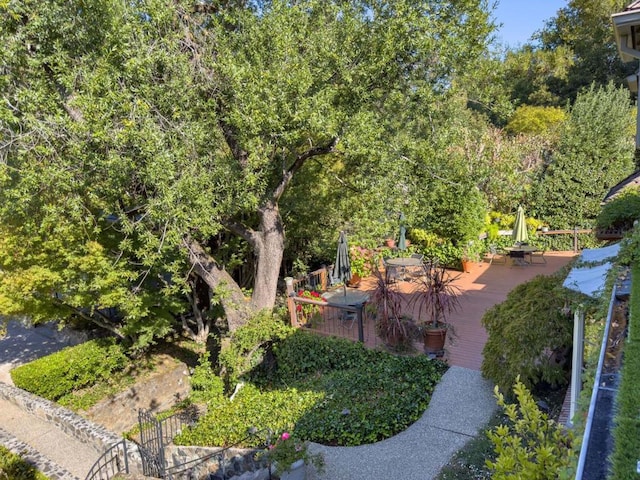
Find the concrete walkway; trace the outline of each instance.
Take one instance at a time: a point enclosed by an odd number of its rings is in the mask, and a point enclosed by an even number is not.
[[[385,479],[428,480],[435,478],[450,458],[482,429],[488,422],[497,407],[492,391],[493,385],[483,379],[478,371],[459,367],[451,367],[436,388],[428,408],[420,419],[403,432],[391,438],[374,444],[355,447],[330,447],[314,444],[311,450],[315,452],[323,452],[327,468],[322,475],[317,475],[311,480],[369,480],[373,478]]]
[[[25,411],[11,402],[0,398],[0,410],[2,417],[0,424],[0,444],[13,451],[34,464],[41,471],[51,479],[69,480],[74,479],[84,479],[95,462],[102,454],[85,443],[67,434],[51,422],[42,419]],[[27,451],[25,456],[25,445]]]

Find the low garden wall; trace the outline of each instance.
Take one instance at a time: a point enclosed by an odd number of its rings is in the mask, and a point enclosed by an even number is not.
[[[224,480],[238,478],[245,480],[266,480],[270,479],[266,460],[257,458],[256,454],[260,451],[252,449],[192,447],[188,446],[172,446],[165,447],[165,456],[169,471],[174,479],[179,480],[195,479],[204,480]]]
[[[0,382],[0,397],[13,403],[21,409],[31,414],[55,425],[69,435],[80,440],[95,449],[100,455],[114,444],[120,442],[122,438],[100,426],[89,421],[69,410],[50,401],[13,386]],[[134,445],[130,444],[128,449],[129,465],[132,470],[137,469],[141,470],[140,458]]]

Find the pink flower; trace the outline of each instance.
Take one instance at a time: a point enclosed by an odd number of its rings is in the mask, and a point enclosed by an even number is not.
[[[286,440],[290,438],[290,434],[287,432],[283,432],[281,436],[282,440]]]

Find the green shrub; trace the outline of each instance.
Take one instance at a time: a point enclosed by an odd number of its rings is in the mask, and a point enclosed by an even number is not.
[[[15,480],[48,480],[49,477],[46,476],[40,472],[32,465],[21,458],[20,456],[13,453],[3,446],[0,446],[0,479]]]
[[[200,357],[191,377],[191,397],[194,402],[208,402],[213,404],[221,402],[224,398],[224,383],[223,379],[215,374],[213,370],[209,358],[211,353],[207,352]]]
[[[482,322],[489,336],[483,351],[482,373],[505,391],[510,391],[514,381],[518,375],[529,389],[542,381],[555,385],[563,385],[567,383],[569,362],[562,362],[572,341],[572,326],[571,315],[567,308],[572,299],[578,298],[576,294],[561,287],[566,274],[565,269],[553,276],[538,276],[526,283],[520,285],[510,292],[505,301],[489,309],[483,317]]]
[[[628,187],[610,201],[603,206],[597,218],[597,227],[603,229],[631,229],[634,221],[640,218],[640,188],[636,187]]]
[[[55,401],[67,394],[79,389],[93,385],[100,381],[107,380],[115,372],[124,369],[128,361],[122,347],[113,339],[101,339],[89,341],[79,345],[67,348],[14,369],[10,373],[16,386],[39,396]]]
[[[363,344],[340,338],[330,337],[319,339],[317,335],[299,330],[274,346],[274,352],[277,364],[277,373],[280,379],[294,380],[309,375],[326,373],[336,369],[349,369],[362,364],[373,358],[377,354],[365,348]]]
[[[248,322],[233,333],[228,347],[223,349],[219,359],[221,370],[225,375],[227,384],[232,385],[238,382],[240,378],[252,371],[264,363],[265,358],[270,352],[270,348],[274,341],[285,337],[293,332],[293,328],[285,324],[283,318],[264,310],[252,318]]]
[[[569,468],[574,460],[574,454],[572,450],[573,434],[565,429],[539,410],[533,397],[522,382],[516,380],[513,390],[519,404],[507,404],[496,386],[495,393],[498,405],[502,407],[509,420],[508,425],[500,425],[488,433],[489,438],[493,443],[497,456],[495,461],[487,460],[487,466],[493,471],[492,480],[520,479],[553,480],[561,477],[561,473]]]
[[[421,229],[416,228],[411,230],[410,235],[417,247],[417,251],[423,254],[426,258],[438,260],[440,264],[457,268],[459,265],[459,261],[462,255],[462,248],[453,244],[451,240],[439,237],[437,234]]]
[[[232,400],[224,400],[212,406],[195,427],[183,432],[176,441],[182,444],[218,446],[233,444],[245,438],[248,426],[260,430],[267,428],[275,432],[286,430],[300,438],[330,445],[356,445],[373,442],[399,433],[420,417],[428,405],[433,390],[446,369],[446,365],[423,356],[402,357],[379,351],[368,351],[361,345],[343,340],[312,335],[307,332],[298,332],[280,341],[274,349],[277,365],[277,376],[261,381],[262,385],[271,385],[261,389],[253,383],[246,383]],[[254,442],[246,447],[259,445]]]

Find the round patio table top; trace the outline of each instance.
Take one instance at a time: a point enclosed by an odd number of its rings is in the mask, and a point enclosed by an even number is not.
[[[361,292],[347,291],[345,296],[344,291],[340,288],[334,291],[326,293],[322,295],[325,300],[330,304],[349,305],[351,306],[358,305],[365,303],[369,298],[369,294],[366,292]]]
[[[519,245],[521,246],[517,246],[509,247],[505,248],[506,251],[519,251],[529,253],[534,252],[538,250],[536,247],[528,245]]]
[[[403,267],[418,266],[422,265],[422,260],[418,258],[408,257],[400,257],[396,258],[391,258],[384,260],[387,265]]]

